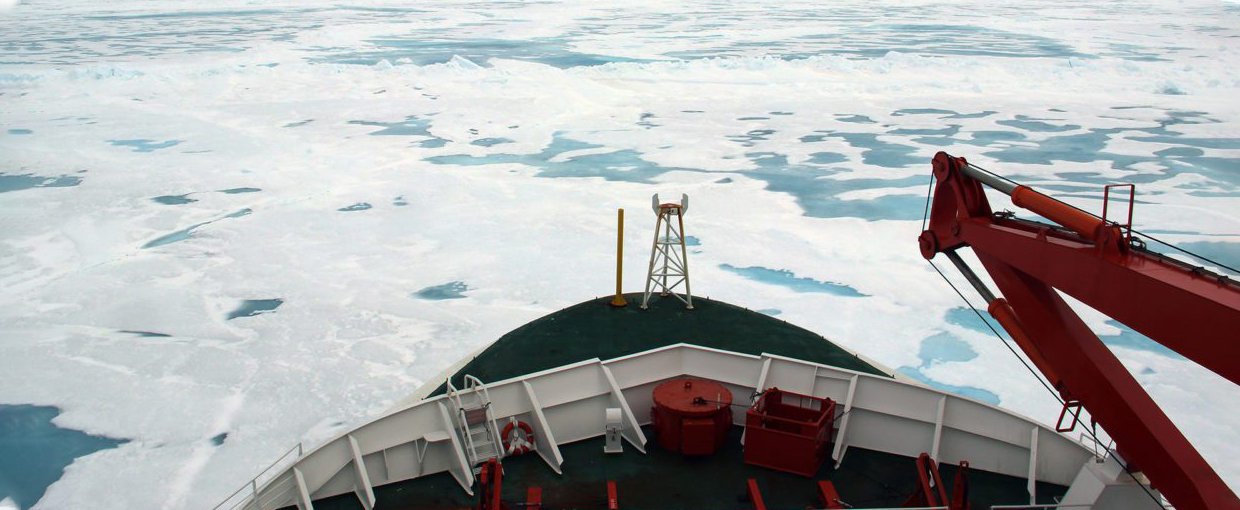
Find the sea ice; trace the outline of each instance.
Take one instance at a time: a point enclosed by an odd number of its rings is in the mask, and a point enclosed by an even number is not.
[[[917,380],[1050,422],[1059,406],[921,258],[916,247],[933,153],[942,149],[1099,213],[1103,183],[1137,183],[1136,227],[1232,267],[1240,266],[1240,51],[1240,10],[1233,2],[1154,0],[1117,4],[1038,0],[1017,7],[1000,2],[790,2],[775,4],[639,1],[616,4],[424,2],[409,8],[327,1],[219,0],[209,3],[0,0],[0,319],[0,403],[57,407],[56,426],[130,442],[76,457],[36,504],[37,508],[196,508],[212,506],[299,442],[311,448],[399,402],[442,369],[517,326],[565,306],[611,291],[615,208],[627,208],[624,288],[641,289],[654,215],[647,212],[651,193],[693,196],[686,223],[695,291],[799,324]],[[1240,401],[1237,385],[1155,348],[1077,303],[1085,318],[1230,484],[1240,490],[1240,416],[1218,403]],[[1015,209],[1003,196],[989,195],[996,209]],[[7,497],[0,508],[29,504]]]

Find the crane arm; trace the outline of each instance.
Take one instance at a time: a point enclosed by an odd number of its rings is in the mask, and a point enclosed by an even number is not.
[[[1060,291],[1125,324],[1235,383],[1240,383],[1240,287],[1235,282],[1134,246],[1122,228],[1030,189],[993,176],[941,151],[932,162],[937,183],[927,230],[918,238],[923,257],[930,259],[945,252],[988,299],[990,312],[1067,401],[1080,402],[1111,435],[1132,465],[1137,465],[1177,508],[1240,508],[1239,500],[1125,368],[1056,291]],[[984,191],[985,185],[1011,196],[1014,204],[1059,224],[1055,225],[1015,219],[1009,214],[993,214]],[[961,247],[970,246],[1005,297],[995,298],[953,252]]]

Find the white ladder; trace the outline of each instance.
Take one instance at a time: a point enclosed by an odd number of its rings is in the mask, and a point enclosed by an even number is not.
[[[464,378],[465,388],[458,390],[449,379],[446,384],[448,396],[456,408],[457,427],[462,437],[464,450],[470,465],[475,466],[494,458],[502,458],[504,454],[499,439],[499,431],[491,409],[491,401],[486,385],[473,376],[467,374]]]

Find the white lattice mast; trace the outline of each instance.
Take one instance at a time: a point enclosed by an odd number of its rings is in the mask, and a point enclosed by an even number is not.
[[[683,215],[687,212],[688,202],[687,194],[682,194],[681,203],[660,203],[658,193],[652,196],[652,207],[657,217],[655,233],[641,309],[647,309],[652,291],[657,290],[661,296],[672,295],[684,303],[687,309],[693,309],[684,232]],[[683,283],[684,289],[683,296],[673,291]]]

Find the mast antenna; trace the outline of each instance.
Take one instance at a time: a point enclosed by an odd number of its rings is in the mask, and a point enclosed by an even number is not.
[[[661,203],[657,193],[652,196],[652,208],[657,217],[654,237],[641,309],[646,310],[653,290],[657,290],[661,296],[672,295],[684,303],[687,309],[693,309],[685,241],[683,217],[688,208],[688,195],[683,193],[680,203]],[[684,289],[683,296],[673,291],[683,283]]]

